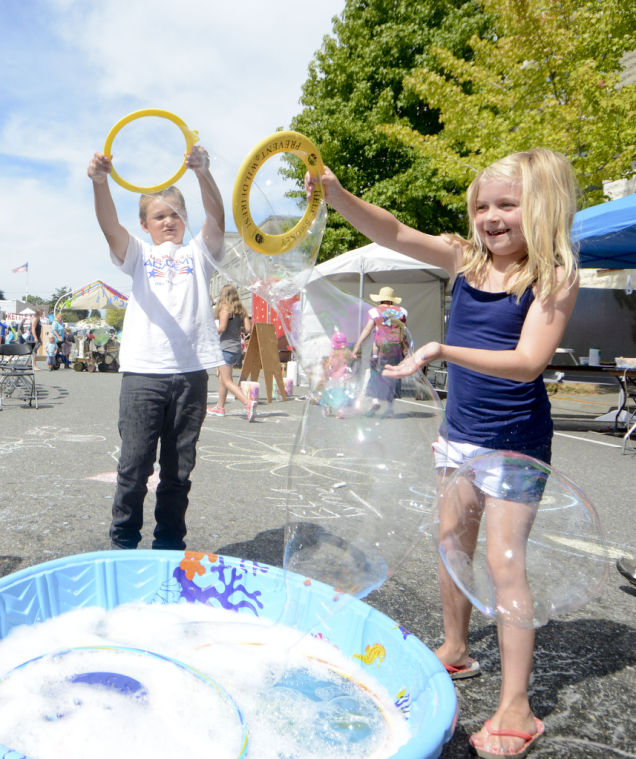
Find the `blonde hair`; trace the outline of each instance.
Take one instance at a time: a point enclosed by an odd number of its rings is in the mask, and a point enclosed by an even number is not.
[[[179,189],[175,186],[171,186],[157,193],[147,194],[141,194],[139,201],[139,218],[145,225],[147,217],[147,209],[154,200],[160,199],[176,210],[185,223],[187,220],[187,216],[184,197]]]
[[[576,210],[577,191],[572,166],[562,154],[544,148],[511,154],[487,167],[477,175],[467,190],[467,205],[470,223],[469,240],[453,237],[464,244],[464,262],[458,273],[468,274],[479,282],[485,275],[491,255],[480,238],[475,227],[476,204],[480,183],[494,179],[518,182],[521,186],[521,229],[526,242],[527,255],[513,267],[507,276],[507,291],[519,298],[526,289],[536,286],[538,300],[545,300],[571,281],[578,267],[578,257],[572,247],[570,232]],[[557,277],[556,267],[563,267],[563,277]]]
[[[232,285],[229,284],[222,287],[215,307],[214,316],[218,318],[221,310],[224,306],[234,316],[245,317],[247,313],[240,299],[237,289]]]

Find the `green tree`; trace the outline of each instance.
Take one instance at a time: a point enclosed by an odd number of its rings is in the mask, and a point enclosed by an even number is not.
[[[71,289],[63,286],[64,287],[58,287],[51,295],[48,301],[49,310],[50,310],[52,314],[57,304],[58,311],[60,309],[64,309],[65,302],[63,298],[71,292]]]
[[[125,314],[125,310],[119,309],[106,309],[105,320],[109,326],[114,328],[116,331],[120,331],[122,328]]]
[[[49,300],[38,296],[25,294],[19,299],[24,302],[28,303],[33,307],[42,308],[43,310],[47,310],[49,306]]]
[[[621,56],[636,47],[636,5],[617,0],[482,0],[483,9],[496,20],[495,28],[488,38],[473,37],[470,43],[474,56],[462,56],[440,44],[430,50],[435,63],[416,69],[405,78],[405,97],[412,97],[438,112],[443,128],[434,134],[424,134],[407,124],[388,121],[377,130],[427,159],[440,173],[465,188],[477,171],[507,153],[539,146],[549,147],[564,153],[573,164],[583,195],[583,206],[603,201],[602,180],[613,180],[633,175],[636,148],[636,85],[621,86]],[[456,198],[451,192],[443,201],[452,208]]]
[[[350,191],[386,208],[407,224],[433,232],[455,229],[463,215],[463,202],[455,180],[435,171],[431,161],[414,146],[381,131],[379,126],[391,124],[415,135],[431,135],[440,131],[439,114],[411,89],[405,90],[403,82],[414,69],[437,66],[431,51],[442,47],[458,58],[472,54],[467,41],[491,28],[488,17],[476,3],[459,0],[347,0],[342,16],[334,19],[333,36],[326,36],[310,67],[301,98],[303,109],[292,121],[292,127],[316,141],[323,158]],[[335,212],[330,212],[319,260],[363,244],[367,241]],[[305,171],[291,163],[288,174],[300,180]],[[456,203],[447,202],[455,193]]]
[[[45,304],[50,314],[53,314],[56,306],[58,311],[62,310],[63,321],[73,323],[88,317],[89,310],[79,309],[71,309],[66,307],[67,300],[64,298],[72,291],[67,287],[58,287],[45,302]]]

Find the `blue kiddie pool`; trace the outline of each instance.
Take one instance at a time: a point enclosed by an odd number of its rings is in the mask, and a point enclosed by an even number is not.
[[[350,599],[340,613],[334,613],[342,601],[330,586],[268,565],[213,554],[142,550],[101,552],[73,556],[37,565],[0,579],[0,638],[4,639],[16,626],[33,625],[81,607],[113,608],[132,601],[150,604],[192,603],[233,610],[242,615],[289,624],[289,609],[293,610],[293,626],[300,632],[327,638],[339,653],[360,663],[393,700],[407,724],[410,738],[393,756],[397,759],[422,759],[438,757],[454,729],[457,713],[457,702],[453,684],[436,656],[424,644],[393,620],[359,600]],[[143,676],[108,672],[98,665],[90,675],[77,675],[69,680],[97,681],[101,686],[114,688],[138,700],[145,695]],[[158,656],[161,666],[183,669],[183,676],[205,683],[206,675],[147,650],[140,651],[130,649],[109,652],[123,662]],[[240,724],[241,714],[233,712],[231,687],[220,688],[209,682],[210,693],[225,702],[232,718]],[[30,759],[17,749],[0,744],[0,759]],[[64,661],[87,655],[85,650],[73,649],[56,653]],[[245,740],[238,755],[250,759],[249,724],[245,727]],[[17,669],[33,668],[39,665],[33,658]],[[12,673],[0,672],[0,683]]]

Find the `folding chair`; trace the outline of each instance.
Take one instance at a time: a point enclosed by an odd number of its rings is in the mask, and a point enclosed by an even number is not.
[[[35,401],[35,407],[38,408],[37,390],[32,360],[32,352],[34,345],[29,343],[20,344],[13,343],[0,345],[0,411],[2,407],[2,399],[15,397],[28,402],[29,407]]]
[[[448,376],[447,365],[445,361],[436,361],[426,365],[425,370],[425,374],[431,384],[439,395],[447,395],[447,386]]]

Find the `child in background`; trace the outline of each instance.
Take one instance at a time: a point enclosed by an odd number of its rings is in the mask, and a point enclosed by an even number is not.
[[[51,331],[57,341],[58,353],[60,358],[65,365],[65,368],[70,369],[71,367],[68,357],[64,352],[65,330],[61,312],[59,312],[54,315],[54,320],[51,327]]]
[[[183,242],[186,226],[185,200],[175,186],[152,195],[140,195],[139,210],[141,228],[151,237],[152,244],[132,236],[120,223],[107,181],[111,166],[110,158],[96,152],[89,165],[87,174],[92,178],[97,219],[109,245],[112,263],[132,278],[132,289],[125,315],[119,362],[123,373],[120,396],[119,429],[122,441],[110,534],[113,548],[136,548],[141,538],[144,499],[147,491],[147,481],[153,470],[159,441],[159,483],[156,490],[154,549],[184,550],[186,530],[185,516],[191,484],[190,474],[195,464],[196,446],[207,409],[208,369],[224,364],[209,298],[209,280],[224,252],[224,213],[221,195],[209,170],[209,156],[201,146],[195,145],[186,158],[186,166],[195,172],[199,185],[205,216],[201,232],[187,244]]]
[[[52,333],[48,339],[46,346],[47,360],[47,365],[50,371],[56,369],[57,369],[57,358],[56,358],[58,349],[57,342],[55,337]]]
[[[220,292],[214,313],[215,319],[218,323],[217,328],[219,334],[224,363],[218,370],[218,388],[219,396],[217,405],[209,411],[212,415],[225,416],[225,406],[228,390],[246,407],[247,422],[252,422],[255,416],[256,400],[249,399],[233,381],[232,374],[233,367],[241,362],[242,354],[242,334],[249,334],[251,330],[251,321],[241,301],[237,289],[232,285],[225,285]]]
[[[513,450],[550,463],[553,426],[542,374],[559,344],[575,303],[578,287],[577,262],[570,243],[570,231],[576,208],[576,192],[572,169],[564,157],[545,148],[507,155],[478,174],[468,189],[467,201],[471,232],[468,240],[452,235],[432,236],[405,226],[388,212],[347,193],[327,167],[320,178],[305,177],[309,196],[315,182],[322,181],[327,202],[370,240],[425,262],[446,269],[454,280],[452,305],[445,344],[430,341],[394,367],[386,367],[383,374],[393,379],[409,375],[434,359],[448,362],[449,382],[445,424],[435,445],[435,457],[440,476],[459,467],[470,458],[494,450]],[[524,756],[544,732],[544,724],[532,714],[528,694],[534,646],[534,630],[500,624],[498,628],[502,675],[499,704],[491,718],[469,740],[480,757]],[[523,563],[513,559],[523,547],[513,542],[530,531],[533,510],[526,503],[494,498],[469,482],[462,490],[464,513],[461,524],[455,524],[440,501],[440,539],[452,534],[461,536],[463,552],[472,556],[482,513],[486,513],[489,566],[496,587],[509,589],[512,597],[531,599]],[[440,562],[439,568],[444,620],[445,641],[435,652],[454,679],[479,674],[479,664],[468,656],[467,635],[472,606]],[[496,598],[505,607],[511,596]]]
[[[347,339],[345,334],[339,331],[335,331],[331,339],[331,352],[323,361],[323,380],[318,388],[320,395],[320,402],[323,407],[326,416],[331,416],[335,411],[337,418],[343,418],[345,407],[353,404],[353,397],[349,394],[346,382],[352,375],[352,367],[355,357],[354,352],[347,347]]]

